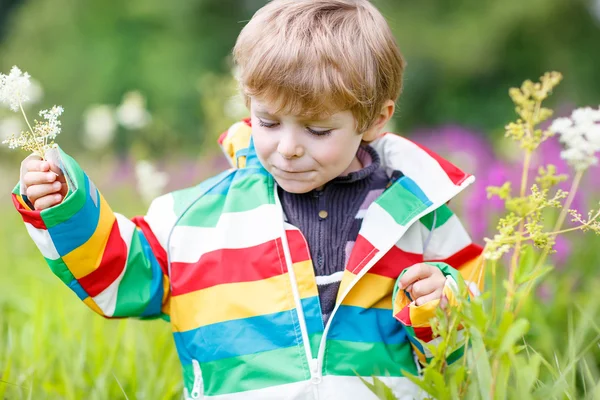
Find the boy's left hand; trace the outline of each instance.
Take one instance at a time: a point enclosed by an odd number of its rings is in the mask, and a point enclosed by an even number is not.
[[[399,283],[399,288],[408,292],[417,306],[424,304],[430,301],[442,299],[443,290],[446,280],[446,278],[439,268],[425,263],[420,263],[407,268]]]

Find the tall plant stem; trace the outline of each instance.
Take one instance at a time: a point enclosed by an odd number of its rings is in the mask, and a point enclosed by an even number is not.
[[[578,171],[574,178],[570,189],[569,190],[569,194],[563,206],[558,218],[552,231],[557,234],[579,229],[579,228],[568,229],[563,231],[559,230],[562,226],[578,190],[585,171]],[[535,280],[530,280],[527,284],[524,294],[521,298],[515,310],[515,316],[519,313],[528,294],[531,290]],[[535,265],[533,271],[537,271],[545,262],[550,250],[548,247],[542,253]],[[597,218],[598,214],[593,218]]]

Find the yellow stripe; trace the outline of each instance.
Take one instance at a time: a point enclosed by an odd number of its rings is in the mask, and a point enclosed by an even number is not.
[[[171,319],[174,331],[188,331],[199,327],[221,322],[275,313],[294,309],[294,302],[289,285],[289,277],[287,273],[264,280],[219,285],[186,294],[171,297]]]
[[[102,195],[100,195],[100,214],[98,224],[95,231],[86,243],[63,256],[63,260],[76,279],[84,277],[97,269],[100,263],[114,223],[116,223],[116,218]]]
[[[340,300],[342,295],[350,284],[354,281],[356,275],[351,272],[347,270],[344,270],[343,276],[340,285],[336,301],[336,304],[340,303]]]
[[[170,313],[170,302],[171,298],[170,293],[170,282],[168,276],[164,275],[163,276],[163,295],[161,311],[165,314],[169,315]]]
[[[391,278],[375,274],[367,273],[361,278],[343,301],[342,304],[351,306],[355,306],[365,308],[380,308],[391,309],[392,305],[391,296],[396,280]]]
[[[29,207],[30,206],[26,204],[21,195],[17,195],[16,197],[18,201],[24,208],[28,210],[33,210]]]
[[[84,299],[83,302],[85,304],[91,309],[98,314],[102,316],[104,316],[105,315],[98,305],[95,302],[91,297],[88,297]]]
[[[433,300],[421,305],[422,306],[417,306],[413,303],[409,306],[410,314],[411,325],[414,327],[423,327],[430,326],[430,320],[435,317],[436,310],[441,300]]]
[[[310,259],[306,261],[298,262],[293,264],[293,267],[296,278],[298,289],[299,287],[299,293],[301,298],[307,298],[311,297],[318,296],[318,291],[314,274],[312,262]]]
[[[484,282],[483,265],[483,260],[484,261],[482,256],[479,256],[469,261],[468,261],[461,266],[457,268],[465,281],[474,282],[477,284],[479,290],[482,291]]]

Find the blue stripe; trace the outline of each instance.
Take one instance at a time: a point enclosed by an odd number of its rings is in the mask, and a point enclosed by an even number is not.
[[[299,326],[292,321],[292,311],[283,312],[213,324],[188,331],[174,333],[176,345],[189,351],[190,355],[201,363],[239,356],[258,353],[297,345],[301,337],[299,330]]]
[[[380,342],[388,344],[400,344],[407,342],[407,335],[403,325],[392,316],[392,311],[388,309],[379,309],[373,308],[365,309],[360,307],[341,305],[334,317],[331,323],[331,327],[328,335],[328,339],[373,343]]]
[[[401,177],[398,182],[398,183],[410,192],[422,202],[426,205],[429,206],[433,204],[429,198],[425,194],[417,184],[411,179],[405,176]]]
[[[416,337],[417,336],[413,336],[414,332],[413,330],[412,333],[413,334],[407,335],[407,337],[412,344],[422,353],[424,354],[424,348],[422,344]]]
[[[234,174],[230,174],[230,171],[226,171],[201,183],[198,187],[198,193],[202,193],[205,192],[204,195],[223,195],[227,194],[230,186],[233,180]],[[211,188],[211,186],[216,184],[217,185]],[[228,174],[230,176],[224,176]],[[220,183],[219,180],[223,180]]]
[[[139,231],[136,232],[140,240],[145,257],[151,263],[152,279],[150,287],[150,299],[145,309],[141,315],[142,317],[159,315],[161,312],[162,304],[162,300],[164,292],[163,281],[163,273],[155,256],[145,236]]]
[[[307,327],[308,335],[311,335],[316,333],[320,333],[324,331],[323,321],[320,304],[318,295],[303,299],[301,299],[305,319]]]
[[[70,289],[71,289],[76,293],[80,300],[84,300],[89,296],[76,279],[73,279],[68,285]]]
[[[173,335],[176,348],[182,366],[192,364],[192,360],[185,346],[184,339],[181,333],[175,332],[174,331]]]
[[[61,257],[76,249],[88,241],[95,231],[99,221],[100,211],[100,207],[95,204],[92,195],[98,198],[99,196],[97,189],[91,194],[89,193],[90,189],[90,183],[89,178],[85,175],[85,186],[86,200],[82,208],[78,211],[69,219],[53,227],[48,229],[50,235],[58,253]]]

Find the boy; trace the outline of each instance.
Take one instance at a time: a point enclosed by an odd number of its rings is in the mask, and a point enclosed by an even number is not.
[[[397,135],[379,135],[392,114],[400,91],[404,64],[389,27],[379,12],[366,0],[275,0],[258,11],[240,34],[234,50],[241,88],[252,117],[231,127],[219,140],[234,168],[193,187],[154,200],[146,216],[129,220],[112,210],[76,162],[57,148],[54,163],[30,158],[24,162],[21,182],[14,191],[14,201],[31,235],[54,272],[93,310],[106,317],[163,317],[170,320],[183,369],[186,398],[245,399],[361,399],[374,398],[357,376],[381,376],[400,399],[419,398],[419,389],[402,375],[402,370],[418,373],[417,355],[424,362],[428,354],[419,341],[434,342],[429,323],[442,299],[452,304],[452,288],[462,272],[467,277],[480,251],[445,204],[472,182],[473,178],[434,154]]]

